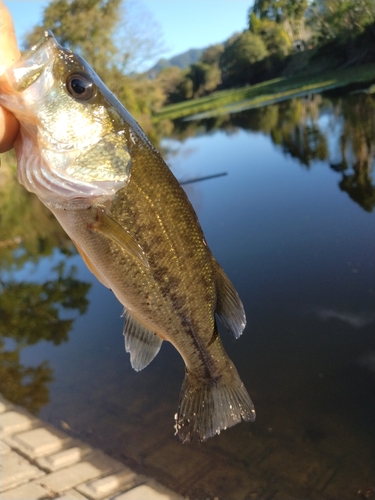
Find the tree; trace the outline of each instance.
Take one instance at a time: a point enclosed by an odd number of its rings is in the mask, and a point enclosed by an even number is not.
[[[106,77],[106,72],[116,68],[123,74],[138,71],[144,62],[158,54],[161,48],[161,36],[158,27],[147,12],[139,10],[139,5],[131,0],[52,0],[43,13],[42,23],[36,26],[26,38],[27,45],[33,45],[40,39],[44,30],[48,29],[52,31],[60,44],[78,53],[94,67],[104,81]]]
[[[270,19],[259,19],[253,12],[250,17],[249,28],[250,31],[261,38],[265,44],[269,54],[274,54],[278,56],[283,57],[289,53],[291,46],[291,40],[283,26]]]
[[[195,68],[195,76],[193,69],[192,74],[192,79],[194,83],[194,76],[202,81],[200,85],[196,86],[195,94],[198,96],[212,92],[220,85],[221,81],[220,59],[224,51],[224,44],[217,44],[208,47],[202,54],[200,59]]]
[[[114,40],[114,35],[120,20],[120,10],[121,0],[54,0],[44,9],[42,23],[36,26],[26,39],[28,45],[34,45],[42,36],[44,30],[49,29],[53,32],[56,38],[61,45],[79,53],[94,67],[101,77],[105,77],[105,71],[111,69],[114,64],[117,50]]]
[[[288,19],[297,20],[301,19],[305,14],[308,4],[308,0],[255,0],[253,7],[250,11],[250,15],[252,12],[260,19],[269,19],[281,24]]]
[[[254,17],[260,20],[267,20],[276,24],[284,30],[290,40],[306,39],[305,26],[305,19],[309,3],[308,0],[255,0],[253,8],[249,10],[249,28],[252,32],[252,25],[254,22]]]
[[[200,58],[200,62],[210,65],[219,64],[220,58],[222,54],[224,51],[224,45],[222,44],[214,44],[216,45],[209,46],[202,54]]]
[[[176,66],[169,66],[161,70],[156,79],[164,94],[165,98],[164,103],[170,103],[179,102],[181,99],[178,89],[185,77],[185,72]]]
[[[266,46],[261,37],[249,31],[246,31],[231,38],[226,45],[223,53],[220,58],[220,67],[222,74],[222,81],[225,86],[230,86],[241,85],[252,82],[256,74],[256,70],[255,63],[263,60],[268,54]]]
[[[221,72],[219,68],[218,64],[210,65],[199,61],[199,62],[191,65],[187,77],[191,79],[193,86],[193,96],[198,97],[207,93],[211,92],[220,84],[221,80]]]
[[[338,36],[343,36],[348,38],[352,38],[364,32],[365,27],[375,22],[375,4],[374,0],[314,0],[311,5],[309,15],[309,23],[317,32],[319,40],[325,40],[334,38]]]

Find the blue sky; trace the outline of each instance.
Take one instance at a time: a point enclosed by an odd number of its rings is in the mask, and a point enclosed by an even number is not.
[[[226,40],[235,32],[245,30],[247,19],[247,12],[253,0],[136,0],[142,8],[149,12],[160,27],[166,49],[160,56],[168,58],[191,48],[200,48]],[[43,8],[50,2],[47,0],[5,0],[5,3],[13,15],[18,40],[41,19]]]

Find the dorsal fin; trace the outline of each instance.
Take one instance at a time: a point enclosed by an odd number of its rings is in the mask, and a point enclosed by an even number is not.
[[[242,333],[246,325],[246,317],[243,305],[235,288],[218,263],[216,261],[217,269],[216,277],[217,293],[217,298],[216,313],[225,327],[228,329],[235,339],[238,339]]]
[[[126,310],[124,310],[125,321],[123,333],[125,338],[125,351],[130,353],[130,359],[132,367],[138,372],[144,368],[152,361],[159,351],[162,343],[162,340],[156,334],[145,327]]]

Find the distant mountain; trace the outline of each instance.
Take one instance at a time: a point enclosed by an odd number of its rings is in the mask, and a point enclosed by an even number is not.
[[[200,58],[205,49],[190,49],[190,50],[172,57],[173,58],[168,59],[162,58],[150,69],[147,72],[150,77],[155,77],[163,69],[167,67],[173,66],[177,66],[181,69],[186,69],[192,64],[197,62]]]

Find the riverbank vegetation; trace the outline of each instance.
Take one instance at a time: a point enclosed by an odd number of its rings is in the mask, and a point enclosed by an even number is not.
[[[203,53],[199,62],[190,66],[187,71],[178,73],[175,68],[164,69],[159,76],[167,95],[166,104],[171,104],[207,95],[214,91],[247,85],[252,85],[272,79],[299,75],[312,76],[329,70],[338,69],[375,62],[375,0],[316,0],[312,2],[305,0],[256,0],[248,15],[248,29],[233,36],[222,44],[210,47]]]
[[[352,83],[358,74],[358,81],[371,81],[373,77],[368,67],[357,71],[345,73],[345,69],[375,63],[375,0],[256,0],[246,13],[248,27],[222,43],[206,48],[198,61],[184,70],[172,65],[158,72],[137,72],[140,63],[155,56],[160,47],[157,30],[148,15],[142,12],[142,23],[134,22],[134,10],[129,0],[52,0],[44,10],[42,22],[27,36],[27,44],[34,44],[44,29],[51,29],[60,43],[78,52],[93,66],[104,81],[136,118],[154,142],[168,130],[168,124],[152,117],[171,116],[185,116],[190,104],[172,108],[167,106],[192,102],[197,111],[197,99],[206,98],[200,102],[201,112],[210,101],[210,107],[244,99],[260,97],[256,105],[267,102],[290,90],[290,97],[297,92],[310,91],[309,84],[318,85],[332,79]],[[266,92],[271,96],[264,98]]]
[[[287,99],[320,93],[327,90],[352,85],[366,86],[375,81],[375,67],[373,63],[357,67],[353,67],[324,72],[311,76],[302,75],[289,77],[281,77],[252,85],[248,85],[237,89],[221,90],[200,98],[188,100],[166,106],[155,112],[154,122],[165,119],[174,119],[189,116],[193,119],[204,118],[232,113],[247,109],[251,109],[276,103]],[[375,92],[375,88],[370,87],[369,91]]]

